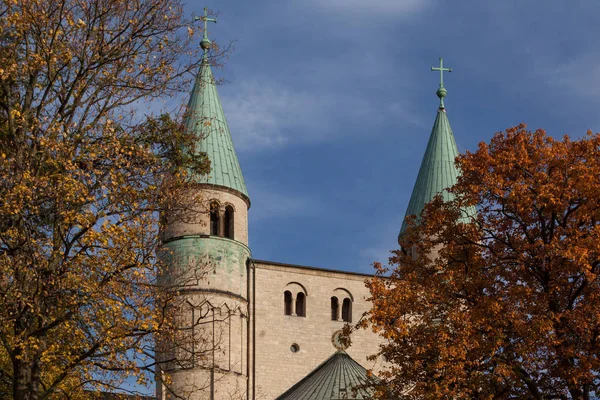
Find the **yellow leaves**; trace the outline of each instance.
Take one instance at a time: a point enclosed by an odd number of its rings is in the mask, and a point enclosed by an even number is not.
[[[102,4],[102,18],[88,20],[93,2],[70,2],[61,14],[50,11],[61,2],[7,0],[8,8],[0,21],[5,59],[0,70],[0,79],[32,93],[53,93],[50,99],[38,96],[40,120],[36,121],[33,112],[14,104],[5,105],[11,120],[24,135],[22,140],[0,149],[0,242],[5,250],[0,253],[0,291],[3,295],[0,310],[0,364],[11,365],[4,345],[8,343],[25,349],[19,358],[40,360],[42,385],[70,396],[80,382],[98,378],[97,371],[86,359],[67,372],[71,374],[53,388],[51,380],[65,372],[64,365],[77,360],[97,339],[101,346],[95,356],[109,367],[133,369],[125,353],[137,343],[130,334],[140,327],[152,331],[167,325],[149,304],[156,294],[153,247],[156,243],[158,226],[155,216],[166,201],[174,208],[181,207],[178,198],[167,198],[167,192],[184,191],[184,175],[169,175],[169,160],[153,152],[158,148],[164,154],[185,144],[173,129],[158,129],[162,142],[149,138],[130,118],[130,108],[120,108],[123,99],[132,99],[149,92],[159,97],[166,88],[175,88],[179,82],[171,81],[171,60],[181,60],[177,53],[187,52],[185,36],[179,42],[178,29],[185,26],[177,13],[168,15],[168,24],[161,21],[171,4],[161,0],[138,3],[108,1]],[[171,43],[169,54],[157,51],[157,40],[161,46]],[[130,20],[137,25],[135,30],[120,29]],[[141,15],[156,24],[139,24]],[[68,105],[57,115],[57,102]],[[84,75],[79,79],[81,65],[94,67],[82,70]],[[31,76],[45,76],[34,82],[28,81]],[[43,326],[52,326],[41,335]],[[52,392],[39,395],[52,398]],[[129,49],[142,49],[137,54]],[[139,72],[136,64],[144,65]]]
[[[20,111],[16,109],[12,109],[10,113],[10,114],[13,119],[17,119],[21,117],[21,113]]]

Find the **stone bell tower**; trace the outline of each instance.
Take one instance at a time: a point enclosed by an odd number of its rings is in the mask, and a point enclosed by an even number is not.
[[[188,398],[193,399],[247,399],[249,362],[248,319],[249,315],[247,266],[250,255],[248,244],[248,211],[250,201],[239,163],[217,91],[208,56],[211,43],[207,36],[206,24],[217,20],[208,17],[206,8],[204,16],[199,18],[204,21],[204,36],[200,44],[205,53],[189,99],[186,128],[197,136],[196,152],[206,153],[211,163],[210,174],[197,177],[194,188],[202,203],[198,208],[204,210],[192,216],[170,220],[162,238],[171,258],[172,273],[177,276],[168,278],[177,282],[182,307],[177,309],[177,319],[182,328],[182,341],[171,346],[169,357],[176,359],[160,372],[172,382],[168,385],[158,383],[157,398],[164,399]]]

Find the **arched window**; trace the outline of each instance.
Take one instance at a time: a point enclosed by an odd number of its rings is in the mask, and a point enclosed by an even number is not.
[[[337,321],[338,317],[339,305],[338,298],[334,296],[332,297],[331,298],[331,320],[336,321]]]
[[[352,322],[352,303],[350,299],[349,298],[345,298],[343,302],[342,309],[342,320],[346,322]]]
[[[210,204],[210,235],[213,235],[217,236],[219,233],[219,204],[215,202],[214,202]]]
[[[300,292],[297,294],[296,301],[296,307],[295,311],[297,316],[304,317],[306,316],[306,301],[304,293]]]
[[[224,218],[224,233],[225,237],[230,239],[234,239],[234,210],[232,206],[228,205],[225,209]]]
[[[285,315],[291,315],[292,313],[292,295],[290,291],[285,291],[284,294],[284,311]]]

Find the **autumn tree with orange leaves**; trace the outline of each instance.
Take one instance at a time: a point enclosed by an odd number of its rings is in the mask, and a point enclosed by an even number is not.
[[[495,135],[489,144],[481,143],[477,151],[459,156],[456,161],[463,175],[451,190],[456,199],[445,204],[439,196],[426,207],[418,224],[413,220],[402,239],[402,248],[413,249],[412,256],[397,250],[391,260],[392,270],[377,264],[377,277],[368,282],[374,306],[363,322],[386,339],[379,352],[392,364],[381,374],[382,381],[377,387],[377,398],[436,399],[593,399],[600,395],[600,135],[590,133],[582,140],[555,140],[542,130],[531,132],[522,125]],[[461,210],[477,205],[478,215],[469,223],[458,223]]]
[[[156,284],[161,268],[156,253],[160,214],[190,206],[190,196],[184,196],[191,174],[207,173],[209,165],[205,156],[190,157],[195,138],[183,130],[180,120],[163,115],[147,116],[134,111],[146,108],[147,101],[189,89],[189,81],[198,68],[197,39],[182,16],[182,5],[176,0],[0,0],[0,397],[22,400],[87,398],[83,390],[110,390],[132,375],[144,384],[153,366],[153,342],[158,339],[171,340],[177,328],[166,310],[176,315],[176,293]]]

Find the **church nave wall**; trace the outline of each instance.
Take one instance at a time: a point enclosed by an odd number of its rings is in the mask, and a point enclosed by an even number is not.
[[[342,307],[344,299],[351,299],[352,321],[357,321],[370,306],[366,299],[369,294],[363,282],[369,276],[333,271],[329,271],[257,261],[253,261],[256,273],[256,329],[255,333],[256,359],[256,386],[265,394],[267,399],[273,399],[299,381],[330,356],[337,351],[332,341],[333,334],[344,327],[345,323],[342,319]],[[366,368],[377,371],[380,367],[380,362],[367,361],[366,357],[376,352],[381,339],[369,331],[361,330],[352,335],[352,346],[345,350],[350,356]],[[305,316],[297,316],[294,311],[286,315],[286,291],[293,295],[291,310],[295,311],[294,302],[300,293],[305,295]],[[332,299],[335,295],[339,301],[339,311],[336,316],[336,320],[332,320]]]

